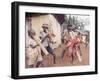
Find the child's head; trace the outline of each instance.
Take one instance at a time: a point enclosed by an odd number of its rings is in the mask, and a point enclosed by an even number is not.
[[[43,24],[42,27],[44,32],[47,32],[48,28],[48,24]]]
[[[33,39],[36,34],[35,31],[31,30],[28,30],[28,35]]]

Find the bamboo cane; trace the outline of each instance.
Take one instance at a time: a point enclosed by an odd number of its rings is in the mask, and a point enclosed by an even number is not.
[[[40,47],[44,54],[47,55],[49,54],[45,47],[41,44],[40,40],[36,37],[34,37],[34,39]]]
[[[82,60],[81,56],[80,55],[79,51],[77,51],[76,54],[78,58],[79,62],[83,61]]]

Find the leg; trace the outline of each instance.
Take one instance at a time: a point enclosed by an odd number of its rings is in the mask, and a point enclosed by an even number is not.
[[[41,55],[41,51],[40,47],[36,48],[38,49],[37,62],[36,67],[44,66],[43,65],[43,56]]]
[[[36,67],[41,67],[39,66],[43,65],[42,61],[38,61],[36,65]]]
[[[76,45],[76,54],[79,61],[80,63],[82,61],[81,54],[80,56],[80,51]]]
[[[78,49],[80,53],[81,57],[82,55],[82,54],[81,50],[80,45],[78,45]]]
[[[73,48],[72,47],[68,47],[67,56],[68,58],[69,56],[69,62],[72,63],[73,63]]]
[[[71,53],[72,60],[72,64],[76,63],[73,61],[75,61],[76,53],[77,49],[76,51],[76,47],[73,47],[72,50],[72,55]]]
[[[53,63],[56,64],[56,55],[55,54],[51,54],[53,55]]]
[[[66,50],[65,48],[62,52],[61,57],[62,61],[63,60]]]
[[[71,62],[73,65],[74,61],[74,57],[72,53],[71,58]]]
[[[53,62],[55,65],[56,61],[56,56],[53,49],[49,46],[48,45],[47,50],[53,57]]]

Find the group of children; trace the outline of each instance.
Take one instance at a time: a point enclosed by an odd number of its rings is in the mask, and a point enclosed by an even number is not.
[[[46,56],[51,55],[53,56],[53,63],[56,64],[56,56],[54,52],[53,44],[57,43],[56,42],[55,40],[54,42],[54,38],[56,35],[51,32],[48,26],[48,24],[44,24],[42,25],[43,31],[40,32],[40,36],[38,38],[36,35],[35,31],[31,30],[33,29],[28,30],[28,37],[29,35],[28,42],[28,47],[27,45],[26,49],[27,63],[29,67],[38,67],[43,66],[43,57],[42,53],[46,55]],[[79,45],[81,41],[80,36],[80,32],[76,32],[75,29],[71,29],[72,30],[68,30],[67,35],[65,31],[65,33],[66,39],[68,37],[67,41],[64,40],[66,46],[64,50],[62,52],[62,59],[63,59],[65,54],[72,58],[72,62],[71,60],[72,64],[74,61],[74,57],[77,56],[80,63],[82,60],[80,55],[81,55],[80,47]],[[67,49],[67,53],[66,51]]]
[[[81,55],[82,55],[80,47],[81,39],[81,33],[74,28],[70,29],[68,29],[68,30],[64,32],[63,37],[64,35],[64,40],[65,48],[62,53],[62,60],[66,54],[67,56],[67,57],[71,58],[71,63],[73,64],[76,57],[77,57],[80,63],[82,60]]]
[[[54,36],[55,38],[55,35],[49,31],[48,24],[44,24],[42,25],[43,31],[40,32],[40,36],[38,38],[36,35],[35,31],[31,30],[33,29],[28,30],[28,37],[29,35],[28,42],[28,48],[27,46],[26,51],[27,63],[29,67],[38,67],[43,66],[43,56],[41,55],[45,54],[47,57],[50,53],[53,57],[53,61],[54,65],[56,62],[55,58],[56,60],[56,56],[54,52],[54,48],[51,46],[55,43],[56,43],[53,39]]]

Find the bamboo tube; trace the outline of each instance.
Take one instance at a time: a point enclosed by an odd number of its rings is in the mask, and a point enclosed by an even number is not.
[[[36,37],[34,39],[40,47],[44,54],[47,55],[49,54],[45,47],[41,44],[40,40]]]

